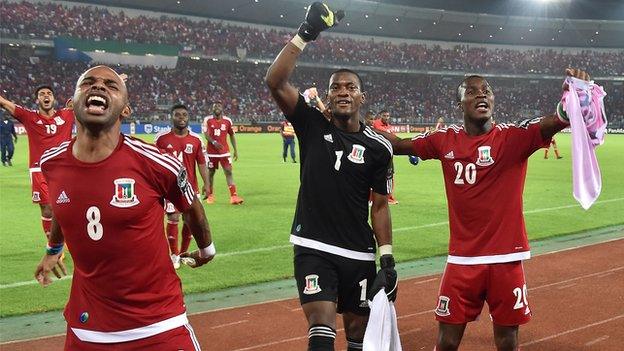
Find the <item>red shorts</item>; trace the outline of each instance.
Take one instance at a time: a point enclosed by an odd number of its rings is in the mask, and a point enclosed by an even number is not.
[[[32,202],[40,204],[49,204],[49,196],[48,185],[41,171],[39,170],[30,169],[30,176],[32,192]]]
[[[435,312],[437,321],[452,324],[462,324],[476,320],[480,314],[484,304],[487,301],[493,323],[502,326],[515,326],[527,323],[531,317],[531,311],[528,304],[526,282],[522,262],[516,261],[507,263],[471,265],[462,265],[447,263],[440,288],[437,306]]]
[[[201,349],[193,330],[189,323],[185,325],[144,339],[118,343],[97,343],[81,341],[72,331],[68,325],[64,350],[69,351],[79,350],[82,351],[170,351],[200,351]]]
[[[224,169],[228,169],[228,170],[232,168],[231,157],[227,156],[228,157],[208,157],[208,168],[211,169],[218,169],[220,164]]]

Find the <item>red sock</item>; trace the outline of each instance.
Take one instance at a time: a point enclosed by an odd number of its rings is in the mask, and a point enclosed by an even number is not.
[[[211,184],[209,187],[209,194],[206,195],[214,194],[213,193],[213,187]]]
[[[192,235],[189,228],[186,224],[184,224],[182,230],[182,235],[181,252],[187,252],[191,243]]]
[[[51,218],[41,217],[41,221],[43,230],[47,240],[49,241],[50,238],[51,226],[52,219]]]
[[[233,196],[237,195],[236,185],[234,184],[228,186],[230,193],[231,196]]]
[[[167,220],[167,225],[166,230],[167,238],[169,243],[170,249],[172,254],[179,255],[178,244],[178,223],[177,221],[173,222],[174,221]]]

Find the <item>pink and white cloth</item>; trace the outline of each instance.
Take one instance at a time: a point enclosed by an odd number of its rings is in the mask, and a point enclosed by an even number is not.
[[[585,210],[589,209],[598,197],[601,191],[601,174],[595,152],[596,147],[604,143],[607,125],[607,121],[603,101],[606,94],[603,88],[592,81],[586,81],[568,76],[564,82],[570,87],[564,92],[561,102],[569,120],[572,137],[573,196]]]

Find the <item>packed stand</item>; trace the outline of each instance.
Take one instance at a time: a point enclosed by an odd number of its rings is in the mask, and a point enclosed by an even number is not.
[[[155,18],[142,16],[131,17],[121,12],[114,12],[92,6],[78,6],[72,9],[56,3],[11,3],[0,1],[0,35],[7,38],[28,38],[51,39],[57,36],[69,36],[97,40],[115,40],[128,42],[169,44],[179,46],[183,53],[213,57],[223,55],[238,57],[237,48],[246,48],[246,57],[257,58],[273,58],[293,35],[293,30],[261,30],[256,28],[230,25],[210,20],[192,21],[186,17],[166,16]],[[396,44],[392,42],[332,37],[325,35],[307,49],[301,61],[322,62],[326,64],[380,66],[402,69],[425,70],[457,70],[496,73],[541,74],[562,74],[562,67],[579,67],[597,76],[604,75],[619,76],[624,75],[624,52],[600,52],[587,50],[577,54],[565,53],[551,49],[514,50],[508,49],[488,49],[458,45],[451,49],[434,45],[410,44]]]

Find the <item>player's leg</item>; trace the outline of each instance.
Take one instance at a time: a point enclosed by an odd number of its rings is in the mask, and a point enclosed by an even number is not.
[[[5,166],[8,160],[8,143],[4,142],[6,141],[1,141],[3,142],[0,142],[0,152],[2,165]],[[284,152],[284,163],[286,157]]]
[[[308,351],[333,351],[336,334],[336,306],[338,283],[338,276],[335,267],[329,259],[327,254],[295,245],[294,273],[297,284],[300,301],[308,323]]]
[[[290,152],[291,158],[294,164],[295,163],[296,163],[295,145],[295,138],[291,139],[289,143],[290,143]]]
[[[8,144],[7,157],[7,162],[9,166],[12,166],[12,159],[14,155],[14,153],[15,147],[13,142],[11,141],[10,140]]]
[[[219,164],[216,158],[208,158],[207,166],[208,170],[208,189],[209,193],[205,195],[207,196],[206,202],[209,204],[213,204],[215,202],[214,191],[213,193],[214,176]]]
[[[284,164],[286,161],[288,148],[289,146],[288,140],[285,138],[283,138],[283,153],[282,151],[283,160]]]
[[[178,269],[180,266],[180,258],[179,256],[180,252],[178,246],[178,226],[180,215],[176,210],[173,204],[167,201],[165,206],[165,210],[167,214],[167,220],[166,233],[170,249],[171,257],[172,262],[175,269]]]
[[[184,223],[182,229],[182,235],[181,252],[188,252],[189,247],[192,240],[192,234],[189,227],[186,223]]]
[[[491,283],[488,287],[487,300],[494,327],[494,337],[498,350],[516,350],[518,347],[518,326],[529,322],[531,318],[531,311],[528,300],[527,293],[527,287],[522,262],[521,261],[489,265],[490,269]]]
[[[436,319],[439,323],[436,351],[452,351],[457,350],[461,342],[467,323],[476,320],[483,307],[488,278],[487,265],[460,265],[447,263],[442,279],[440,287],[437,306],[435,310]]]
[[[561,159],[562,157],[559,152],[556,142],[555,143],[554,138],[552,142],[553,149],[557,159]]]
[[[229,157],[225,157],[221,159],[221,165],[222,165],[226,180],[230,194],[230,203],[234,205],[242,204],[244,200],[238,195],[236,186],[234,182],[233,176],[231,159]]]

